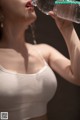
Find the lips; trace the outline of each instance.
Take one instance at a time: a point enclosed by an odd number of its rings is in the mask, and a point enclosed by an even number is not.
[[[26,3],[25,7],[28,8],[32,8],[33,6],[30,1]]]

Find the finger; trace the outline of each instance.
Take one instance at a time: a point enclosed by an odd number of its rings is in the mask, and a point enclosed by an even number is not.
[[[48,14],[52,16],[54,16],[54,12],[53,11],[49,11],[49,13]]]
[[[53,18],[56,19],[57,17],[58,16],[54,13],[56,12],[51,11],[50,10],[48,14]]]

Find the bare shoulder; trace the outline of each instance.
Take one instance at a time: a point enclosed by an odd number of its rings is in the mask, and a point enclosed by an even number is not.
[[[47,44],[43,43],[39,44],[35,45],[35,46],[40,48],[42,49],[46,48],[44,49],[49,49],[51,46]]]
[[[46,44],[38,44],[33,46],[36,48],[38,49],[36,50],[39,50],[41,54],[47,62],[50,54],[50,52],[52,48],[50,45]]]

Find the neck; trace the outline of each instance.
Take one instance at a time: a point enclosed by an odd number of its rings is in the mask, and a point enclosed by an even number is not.
[[[22,23],[24,22],[19,21],[21,22],[11,22],[9,21],[7,22],[8,21],[4,22],[3,32],[3,36],[2,41],[5,45],[7,48],[19,49],[17,48],[21,47],[25,45],[25,29],[29,26],[25,27],[26,25]]]

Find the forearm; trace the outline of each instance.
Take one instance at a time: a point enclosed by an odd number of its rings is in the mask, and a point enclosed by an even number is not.
[[[70,26],[65,29],[61,30],[60,30],[62,34],[67,45],[70,57],[71,65],[71,70],[73,74],[75,77],[76,78],[79,80],[80,80],[80,42],[75,30],[73,26],[73,25]]]

